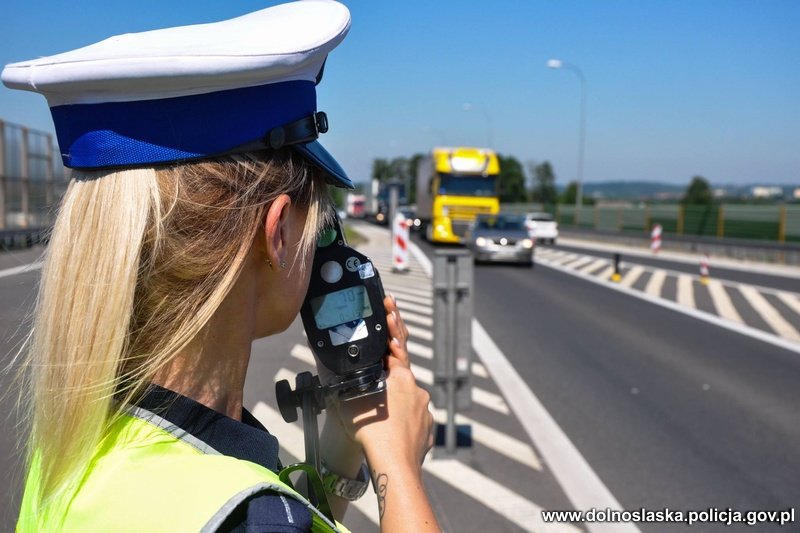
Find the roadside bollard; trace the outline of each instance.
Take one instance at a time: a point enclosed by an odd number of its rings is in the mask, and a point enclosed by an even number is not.
[[[651,234],[651,249],[654,254],[658,254],[661,248],[662,230],[662,226],[659,224],[654,224]]]
[[[706,253],[701,260],[700,265],[700,281],[703,285],[707,285],[709,282],[709,257]]]
[[[614,257],[614,271],[611,277],[611,282],[618,282],[621,280],[620,267],[621,258],[621,254],[615,252]]]
[[[408,254],[409,232],[409,222],[399,211],[395,216],[392,222],[392,246],[393,264],[392,268],[393,272],[402,273],[408,272],[409,264]]]
[[[445,457],[453,458],[460,449],[466,451],[472,448],[470,425],[456,425],[456,411],[468,409],[471,404],[471,365],[472,349],[471,340],[473,308],[472,300],[473,290],[473,257],[467,250],[438,250],[434,257],[434,388],[432,392],[434,406],[446,408],[447,419],[445,424],[437,424],[434,456],[440,455],[443,447]]]

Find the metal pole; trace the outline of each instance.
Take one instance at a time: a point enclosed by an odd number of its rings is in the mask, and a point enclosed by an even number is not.
[[[456,288],[457,280],[457,259],[454,255],[447,258],[447,337],[448,341],[447,356],[447,366],[448,370],[447,383],[447,419],[445,439],[447,454],[454,454],[456,450],[457,437],[455,417],[456,407],[457,378],[456,357],[456,302],[457,292]]]
[[[586,116],[587,100],[587,86],[585,78],[581,70],[573,65],[574,70],[578,75],[581,82],[581,99],[580,122],[579,147],[578,163],[577,178],[578,182],[577,186],[576,203],[578,207],[582,206],[583,192],[583,171],[584,163],[585,141]]]
[[[53,211],[54,193],[54,152],[52,135],[46,133],[46,167],[45,200],[48,218],[47,222],[48,224],[52,221],[48,219]]]
[[[397,212],[398,204],[398,187],[394,184],[390,184],[389,197],[389,210],[387,214],[391,237],[393,244],[396,237],[394,229],[394,218]]]
[[[580,119],[579,134],[578,161],[577,169],[576,208],[579,211],[582,204],[583,192],[583,172],[585,145],[586,112],[587,106],[587,83],[584,75],[580,68],[575,65],[556,59],[552,59],[547,62],[547,67],[556,69],[565,68],[574,72],[579,78],[581,85]],[[577,215],[576,218],[581,218]]]
[[[30,188],[29,184],[30,176],[29,143],[29,130],[25,127],[21,128],[20,161],[21,176],[20,174],[21,194],[22,227],[27,228],[29,224],[30,210],[30,200],[29,196],[30,192]]]

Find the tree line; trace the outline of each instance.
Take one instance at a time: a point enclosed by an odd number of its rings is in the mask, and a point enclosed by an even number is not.
[[[515,156],[498,154],[500,170],[497,180],[498,193],[502,203],[518,203],[533,202],[549,205],[560,203],[574,205],[577,198],[577,181],[569,181],[560,194],[556,185],[556,176],[552,164],[546,160],[542,162],[527,161],[527,176],[522,163]],[[416,203],[416,178],[418,162],[427,154],[416,153],[409,157],[381,158],[373,159],[371,178],[383,181],[395,179],[407,184],[409,203]],[[700,176],[694,176],[681,201],[684,205],[713,205],[713,195],[708,181]],[[596,199],[583,195],[583,205],[593,205]]]

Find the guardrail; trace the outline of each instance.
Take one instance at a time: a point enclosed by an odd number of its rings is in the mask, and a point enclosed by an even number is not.
[[[771,241],[777,243],[800,243],[800,204],[768,205],[754,205],[722,204],[706,206],[671,204],[612,205],[582,206],[579,210],[574,205],[502,204],[501,209],[514,212],[545,211],[552,214],[561,227],[570,227],[611,232],[636,232],[649,233],[655,224],[660,224],[665,234],[720,238],[731,238],[752,241]]]
[[[708,253],[719,256],[794,265],[800,265],[800,205],[753,206],[749,205],[686,206],[678,205],[608,206],[583,206],[578,213],[575,206],[530,204],[503,204],[500,210],[520,213],[542,211],[551,213],[559,224],[561,234],[648,247],[653,224],[662,224],[664,248],[679,251]]]

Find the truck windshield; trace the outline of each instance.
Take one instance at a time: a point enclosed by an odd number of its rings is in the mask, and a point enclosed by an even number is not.
[[[466,196],[479,196],[488,197],[495,196],[495,177],[491,176],[487,177],[471,175],[463,175],[439,174],[440,182],[438,194],[444,194]]]

